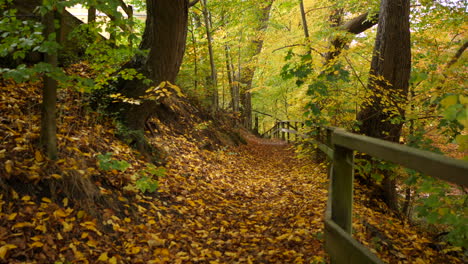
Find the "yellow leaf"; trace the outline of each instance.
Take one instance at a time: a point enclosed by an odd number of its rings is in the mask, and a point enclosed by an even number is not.
[[[102,261],[107,262],[109,258],[108,259],[108,254],[109,253],[105,252],[103,253],[99,256],[98,261]]]
[[[464,250],[460,247],[451,247],[443,250],[441,251],[446,254],[446,253],[453,252],[458,252],[456,251],[460,252]]]
[[[117,260],[115,256],[114,256],[112,257],[108,260],[108,263],[110,264],[117,264]]]
[[[34,242],[28,245],[32,248],[39,247],[43,247],[44,244],[42,242],[38,241]]]
[[[16,224],[12,226],[12,229],[27,227],[32,227],[33,225],[32,223],[24,222],[19,222],[21,223],[16,223]]]
[[[17,246],[12,244],[7,244],[0,247],[0,259],[5,259],[6,255],[8,252],[8,250],[12,249],[17,248]]]
[[[52,202],[49,198],[43,197],[41,200],[46,203],[51,203]]]
[[[131,247],[130,250],[126,251],[130,254],[138,254],[141,250],[141,248],[136,246],[135,247]]]
[[[86,244],[91,247],[96,248],[98,244],[99,243],[95,240],[92,239],[88,240]]]
[[[14,213],[10,214],[7,218],[7,220],[11,221],[15,219],[18,214],[19,213]]]
[[[164,246],[166,240],[165,239],[161,239],[158,235],[154,234],[152,234],[151,237],[147,242],[150,247],[153,247]]]
[[[40,178],[39,174],[35,173],[31,173],[31,174],[27,176],[28,179],[32,181],[40,179]]]
[[[14,165],[13,161],[9,160],[8,159],[5,163],[5,169],[8,174],[11,174],[13,169],[13,165]]]
[[[463,104],[467,104],[468,106],[468,96],[460,95],[459,99],[462,105]]]
[[[65,197],[62,201],[64,206],[66,206],[64,207],[68,206],[68,198]]]
[[[98,230],[97,229],[94,222],[88,221],[86,222],[79,224],[89,230],[93,231],[100,236],[103,234]]]
[[[78,211],[77,216],[79,219],[84,217],[85,212],[81,210],[82,211]]]
[[[38,150],[36,150],[35,153],[35,160],[38,162],[42,162],[44,160],[42,155],[40,151]]]
[[[63,228],[63,232],[70,232],[73,228],[73,223],[68,223],[64,221],[63,223],[62,221]]]
[[[58,210],[54,211],[53,215],[56,217],[60,218],[64,218],[68,216],[69,214],[69,213],[61,209],[56,209]]]
[[[426,263],[423,259],[419,258],[418,257],[414,263],[417,264],[426,264]]]
[[[282,235],[279,236],[275,238],[278,240],[283,240],[289,237],[289,234],[284,234]]]
[[[51,174],[51,177],[55,179],[60,179],[63,177],[61,175],[57,174]]]
[[[458,96],[456,95],[451,95],[446,97],[440,102],[443,107],[446,108],[452,105],[455,105],[458,101]]]
[[[44,233],[48,232],[47,231],[47,229],[45,225],[40,225],[36,227],[35,230],[38,230],[43,232]]]
[[[158,248],[154,250],[154,255],[157,256],[169,256],[170,254],[168,249],[164,248]]]
[[[27,201],[31,200],[31,197],[27,195],[28,196],[24,196],[20,199],[22,200],[25,201]]]
[[[165,87],[166,85],[166,81],[162,81],[158,86],[158,88],[161,87]]]

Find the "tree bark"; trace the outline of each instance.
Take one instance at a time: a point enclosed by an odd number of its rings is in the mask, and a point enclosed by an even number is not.
[[[238,85],[234,83],[234,71],[232,63],[232,61],[230,53],[230,49],[228,45],[225,45],[225,61],[227,72],[228,81],[230,89],[231,101],[232,112],[239,112],[239,92]]]
[[[146,25],[142,41],[140,45],[140,49],[149,50],[148,58],[136,57],[126,66],[137,69],[153,82],[151,85],[157,85],[163,81],[167,81],[174,83],[182,61],[185,49],[187,32],[188,16],[188,0],[147,0],[147,16]],[[146,142],[142,139],[146,121],[155,113],[159,106],[158,102],[152,100],[150,101],[144,101],[139,105],[124,103],[117,104],[113,110],[119,112],[123,123],[131,131],[137,131],[141,132],[133,138],[136,141],[137,147],[141,152],[147,150]],[[122,80],[119,84],[121,93],[126,97],[138,99],[145,94],[148,85],[139,80]]]
[[[41,125],[40,142],[46,153],[49,159],[53,160],[57,158],[57,134],[56,136],[57,128],[56,120],[57,86],[57,81],[49,76],[45,75],[44,78],[43,97],[41,117]],[[55,36],[58,42],[59,34],[55,27],[55,20],[58,16],[56,11],[49,11],[43,18],[43,22],[45,26],[44,34],[47,38],[52,34],[56,34]],[[58,55],[56,50],[54,51],[45,53],[45,63],[49,64],[54,68],[58,66]]]
[[[341,22],[341,13],[339,19],[331,18],[332,24],[336,25],[337,29],[348,33],[356,35],[361,33],[365,31],[378,23],[378,15],[369,18],[367,12],[350,20],[343,24]],[[329,50],[325,55],[325,62],[324,64],[329,66],[341,53],[343,49],[350,41],[347,37],[338,36],[331,40],[331,46]]]
[[[209,79],[210,81],[208,85],[211,101],[211,110],[212,114],[216,113],[218,109],[219,101],[217,86],[217,74],[216,65],[214,61],[214,55],[211,31],[211,23],[207,6],[207,0],[202,0],[203,8],[203,13],[205,25],[208,46],[210,65],[211,74]]]
[[[194,28],[193,20],[191,23],[192,27],[191,32],[191,36],[193,45],[194,55],[194,90],[197,91],[198,89],[198,55],[197,44],[194,32],[195,30],[195,26]]]
[[[88,16],[87,23],[91,23],[96,22],[96,11],[97,11],[95,7],[91,6],[90,8],[89,6],[88,12]]]
[[[399,142],[404,116],[404,112],[408,91],[411,62],[409,19],[409,0],[383,0],[381,1],[377,35],[371,65],[368,89],[371,95],[368,95],[358,116],[360,123],[360,132],[368,136],[374,137],[394,142]],[[384,172],[384,178],[383,183],[385,201],[391,209],[397,210],[398,207],[395,178],[390,175],[390,172]]]
[[[309,33],[307,21],[304,5],[303,0],[299,0],[300,11],[301,15],[301,19],[304,33],[304,37],[305,37],[307,43],[309,43]]]
[[[244,68],[239,79],[240,82],[244,84],[244,89],[243,89],[241,98],[243,107],[242,112],[242,118],[244,125],[247,129],[252,129],[252,113],[251,94],[250,90],[252,87],[253,78],[256,70],[256,66],[249,66]],[[268,22],[271,8],[273,4],[274,0],[267,0],[262,8],[259,23],[258,32],[264,32],[268,26]],[[263,45],[263,36],[252,41],[253,47],[253,53],[251,57],[249,65],[255,65],[256,60],[256,56],[261,52]]]

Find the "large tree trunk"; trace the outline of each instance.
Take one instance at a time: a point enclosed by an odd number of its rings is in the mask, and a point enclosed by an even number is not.
[[[186,41],[188,17],[188,0],[147,0],[147,15],[146,26],[140,46],[141,49],[149,49],[149,53],[147,58],[136,57],[128,66],[136,68],[152,81],[151,85],[155,86],[164,81],[168,81],[174,83],[182,61],[185,49]],[[137,149],[144,152],[148,146],[144,140],[143,135],[145,124],[149,117],[156,112],[159,105],[158,101],[150,101],[144,101],[139,105],[124,103],[118,104],[119,111],[123,122],[130,131],[137,132],[139,131],[133,139],[137,145]],[[120,82],[121,92],[124,96],[137,99],[145,94],[149,86],[138,80],[130,80]]]
[[[404,110],[408,91],[411,62],[409,21],[409,0],[382,0],[380,10],[377,35],[371,65],[368,88],[370,94],[363,104],[363,107],[358,115],[358,119],[361,123],[360,128],[360,132],[368,136],[379,138],[394,142],[398,142],[400,137],[404,116]],[[398,209],[397,198],[394,178],[389,171],[384,174],[383,186],[385,202],[393,209]]]
[[[249,61],[249,65],[255,65],[244,68],[241,74],[240,82],[244,84],[244,87],[242,92],[242,99],[241,97],[243,108],[242,113],[242,117],[244,125],[247,129],[252,129],[252,115],[251,94],[250,90],[252,86],[253,79],[256,68],[255,64],[256,60],[256,56],[261,52],[263,45],[263,36],[262,36],[252,42],[253,46],[253,51],[252,57]],[[263,5],[261,12],[259,23],[258,31],[261,32],[265,31],[267,27],[271,8],[274,0],[267,0]]]

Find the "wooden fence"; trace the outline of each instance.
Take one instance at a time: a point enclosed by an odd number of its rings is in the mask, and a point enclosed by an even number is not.
[[[262,137],[271,138],[276,138],[284,140],[289,142],[291,141],[293,136],[295,141],[299,140],[300,135],[298,131],[301,126],[302,128],[303,124],[303,123],[299,121],[290,121],[286,120],[284,121],[277,121],[273,127],[261,135]]]
[[[339,128],[327,127],[317,127],[313,143],[331,159],[331,163],[329,193],[325,218],[325,248],[331,259],[332,263],[357,263],[361,264],[370,263],[383,263],[378,257],[352,237],[353,184],[354,180],[354,150],[374,157],[410,168],[439,179],[463,186],[468,186],[468,162],[454,159],[441,155],[378,139],[351,133]]]

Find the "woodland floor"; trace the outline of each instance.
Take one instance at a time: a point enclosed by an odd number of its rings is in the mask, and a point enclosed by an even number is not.
[[[64,89],[60,95],[59,146],[62,154],[56,162],[47,161],[37,149],[40,89],[36,83],[20,86],[7,82],[1,85],[0,162],[0,263],[270,263],[328,263],[323,247],[323,219],[327,196],[327,183],[326,165],[314,161],[310,155],[298,155],[292,146],[282,142],[260,139],[244,132],[248,144],[237,146],[219,146],[210,150],[206,149],[208,139],[195,135],[203,135],[210,123],[198,121],[201,125],[188,125],[182,133],[156,119],[152,121],[153,130],[147,133],[151,143],[167,153],[166,174],[160,178],[157,192],[143,194],[135,188],[135,176],[148,166],[137,153],[115,137],[115,124],[84,109],[81,95]],[[369,198],[370,191],[360,185],[356,187],[353,229],[355,237],[388,263],[463,263],[447,246],[437,244],[432,235],[423,232],[392,215],[382,203]],[[124,160],[131,165],[126,171],[103,170],[98,163],[96,155],[112,152],[114,160]]]

